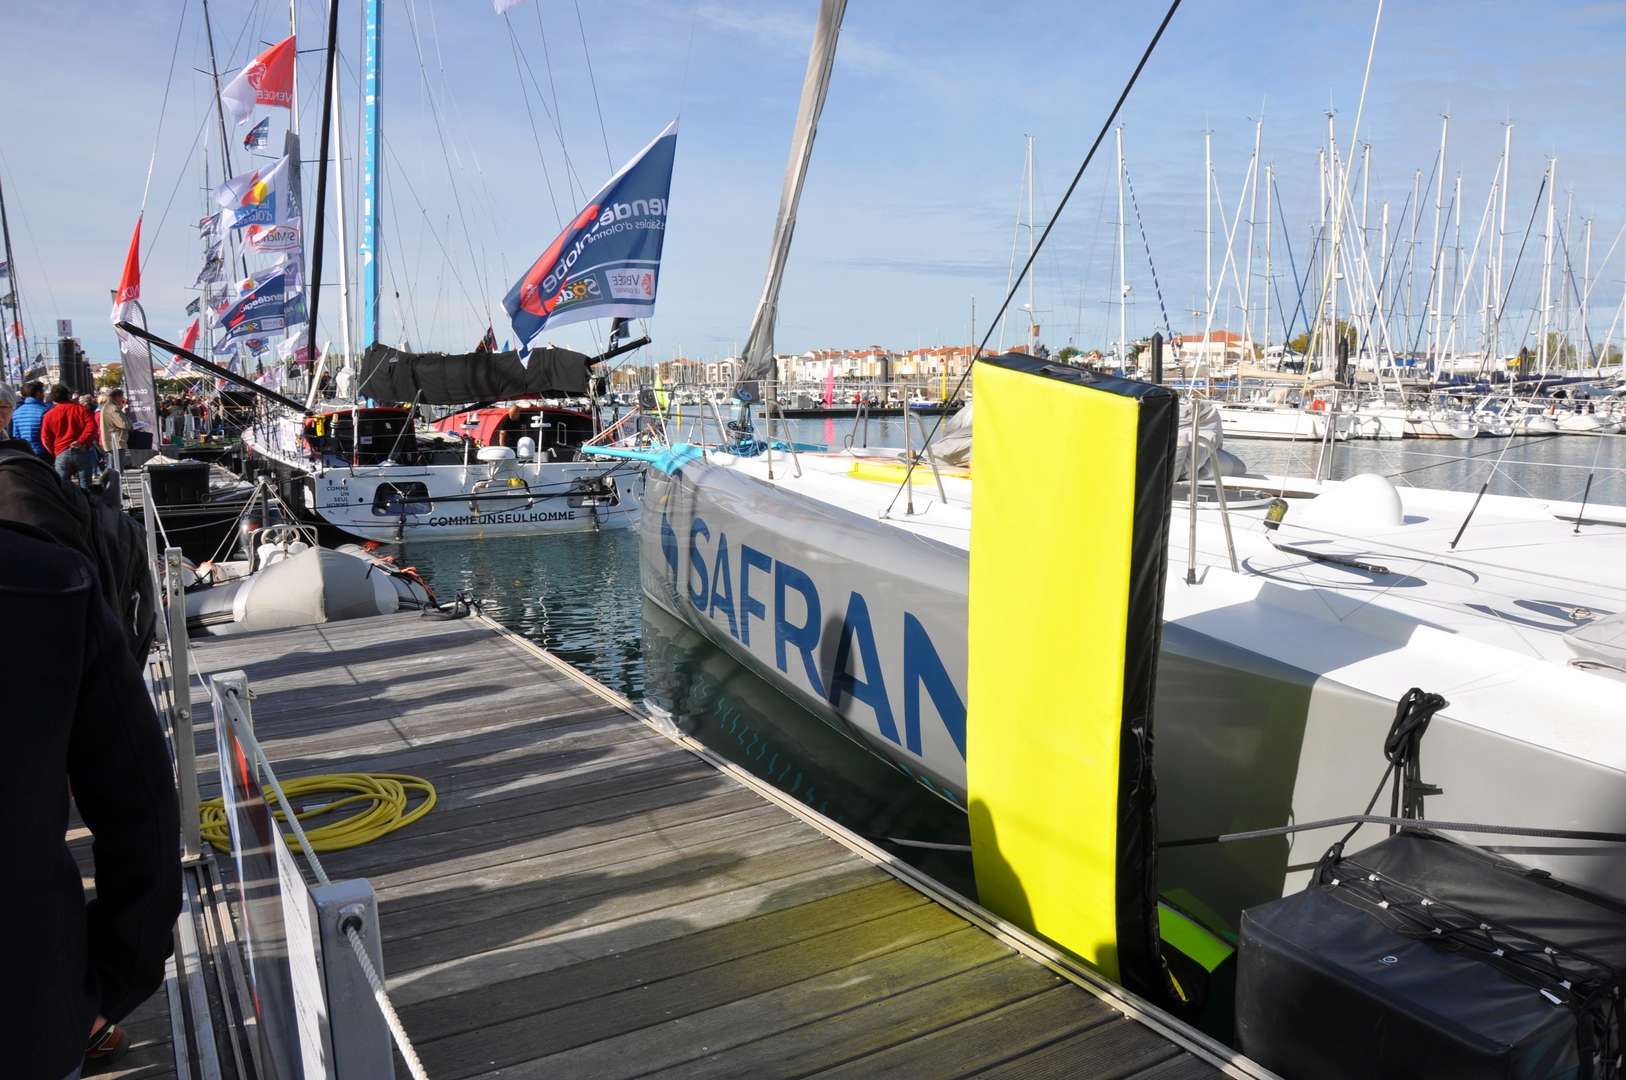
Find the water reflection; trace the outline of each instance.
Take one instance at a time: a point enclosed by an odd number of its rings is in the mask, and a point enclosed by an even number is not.
[[[965,815],[925,791],[890,764],[774,689],[667,612],[646,600],[642,610],[646,683],[644,704],[722,756],[843,825],[879,843],[916,866],[963,891],[971,890],[968,854],[919,848],[918,843],[968,844]]]

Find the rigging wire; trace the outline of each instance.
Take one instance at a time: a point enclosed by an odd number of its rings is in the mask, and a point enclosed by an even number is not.
[[[152,150],[147,168],[140,208],[143,214],[146,207],[157,156],[159,144],[167,109],[182,32],[184,28],[187,3],[183,0],[181,7],[181,15],[177,28],[160,108],[160,113],[155,131]]]
[[[479,263],[474,253],[472,238],[455,177],[439,110],[435,102],[432,87],[430,83],[415,11],[415,3],[409,2],[405,9],[407,14],[420,67],[420,74],[426,90],[430,113],[441,149],[454,202],[462,229],[464,233],[472,268],[478,273]],[[489,325],[492,320],[489,298],[485,304],[485,319]],[[489,295],[488,291],[482,290],[483,295]]]
[[[1183,0],[1172,1],[1101,127],[1014,283],[1009,290],[983,338],[956,384],[951,400],[958,400],[974,366],[994,331],[994,323],[1003,317],[1027,273],[1044,245],[1139,78]],[[912,484],[912,474],[919,459],[918,454],[907,463],[906,472],[885,513],[889,515],[897,499]],[[923,443],[921,454],[925,452],[942,426],[944,417],[941,411]]]
[[[610,150],[601,106],[584,26],[579,0],[573,0],[588,73],[607,161],[608,167],[612,174],[615,169],[614,160]]]
[[[1138,227],[1147,257],[1155,292],[1163,319],[1165,331],[1171,341],[1174,337],[1171,324],[1157,274],[1143,220],[1126,165],[1124,172],[1125,183],[1136,218]]]
[[[502,16],[509,36],[517,77],[520,83],[524,103],[531,132],[556,220],[557,227],[563,229],[563,223],[547,164],[540,142],[530,101],[530,95],[525,87],[517,39],[506,11]]]
[[[558,132],[558,136],[568,162],[569,158],[568,145],[562,127],[562,109],[560,108],[542,14],[542,3],[539,1],[531,6],[537,18],[544,59],[544,66],[549,82],[550,94],[554,104],[554,122]],[[570,172],[579,189],[574,194],[578,201],[586,197],[586,193],[572,165]],[[613,172],[613,162],[611,168]]]

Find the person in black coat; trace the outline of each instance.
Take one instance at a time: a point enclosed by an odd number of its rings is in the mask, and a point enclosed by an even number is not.
[[[5,977],[0,986],[0,1054],[4,1075],[55,1080],[77,1073],[89,1039],[132,1011],[160,986],[180,905],[181,879],[177,799],[164,738],[138,669],[86,558],[27,525],[0,520],[0,647],[9,658],[28,657],[22,676],[7,681],[4,716],[8,746],[0,761],[0,856],[9,879],[0,894],[0,925],[7,937]],[[79,870],[64,838],[69,825],[70,793],[93,838],[96,897],[86,903]]]

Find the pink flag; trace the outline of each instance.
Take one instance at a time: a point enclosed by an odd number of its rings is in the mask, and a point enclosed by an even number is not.
[[[248,121],[256,103],[291,109],[296,56],[295,39],[291,36],[267,49],[248,64],[221,92],[222,109],[239,125]]]

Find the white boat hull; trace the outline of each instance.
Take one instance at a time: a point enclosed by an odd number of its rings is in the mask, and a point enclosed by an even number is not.
[[[1374,606],[1371,575],[1309,563],[1310,571],[1232,574],[1208,564],[1195,586],[1169,573],[1156,704],[1160,830],[1165,837],[1199,836],[1359,812],[1384,766],[1381,749],[1398,698],[1412,685],[1440,689],[1463,711],[1438,715],[1424,745],[1423,776],[1445,790],[1427,803],[1431,817],[1604,830],[1626,828],[1626,758],[1611,750],[1592,760],[1510,731],[1508,718],[1549,708],[1571,725],[1597,710],[1597,694],[1622,696],[1621,684],[1546,661],[1498,653],[1494,687],[1479,689],[1502,704],[1486,723],[1484,701],[1458,688],[1486,683],[1481,646],[1422,620]],[[666,474],[651,470],[641,560],[644,593],[812,712],[841,728],[955,805],[965,806],[965,711],[967,551],[947,523],[936,540],[929,508],[920,527],[906,529],[770,483],[713,455]],[[1280,840],[1170,850],[1162,858],[1162,887],[1187,887],[1224,915],[1296,888],[1338,831],[1324,830]],[[1626,897],[1626,860],[1555,856],[1533,860],[1570,880]],[[1038,603],[1047,573],[1065,573],[1065,565],[1037,559],[1029,576]],[[1322,576],[1344,585],[1345,594],[1317,587]]]

